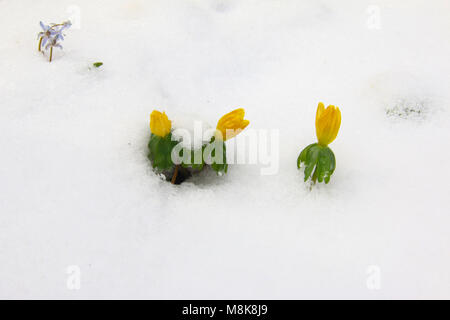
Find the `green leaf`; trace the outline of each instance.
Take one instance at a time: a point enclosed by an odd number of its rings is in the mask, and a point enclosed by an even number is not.
[[[324,180],[326,184],[329,183],[331,175],[333,174],[336,167],[336,162],[334,154],[331,149],[327,147],[323,151],[323,157],[326,157],[328,162],[328,170],[324,175]]]
[[[92,64],[94,65],[93,66],[97,68],[98,68],[103,65],[103,62],[96,62]]]
[[[317,174],[317,178],[319,183],[323,182],[323,180],[326,174],[329,173],[330,160],[329,159],[324,149],[321,149],[320,152],[317,164],[317,169],[316,167]]]
[[[300,168],[301,164],[306,162],[306,156],[310,149],[318,144],[316,143],[309,145],[301,151],[301,152],[297,160],[297,167]]]
[[[227,173],[228,166],[226,158],[226,146],[224,142],[225,141],[220,141],[213,138],[210,143],[212,144],[216,144],[214,148],[212,149],[211,154],[211,158],[212,160],[216,156],[216,152],[222,152],[222,163],[218,163],[214,161],[211,164],[212,169],[219,175],[223,175],[223,174]]]
[[[306,164],[304,172],[305,176],[304,177],[304,181],[307,181],[316,165],[319,157],[320,151],[321,146],[315,145],[317,146],[313,146],[307,151],[306,156],[305,164]]]
[[[299,156],[297,160],[297,167],[300,168],[300,166],[303,162],[305,164],[304,175],[304,179],[305,183],[311,176],[312,181],[316,182],[315,181],[328,183],[330,180],[330,178],[334,171],[336,166],[335,156],[330,148],[315,143],[310,145],[303,149]]]
[[[177,143],[177,141],[171,141],[172,136],[170,134],[163,138],[152,134],[148,146],[150,151],[148,156],[152,163],[153,167],[161,170],[165,170],[170,168],[174,165],[171,158],[171,154],[172,150]]]
[[[189,152],[190,154],[190,160],[185,162],[183,159],[182,166],[186,168],[188,168],[189,167],[196,170],[200,170],[204,167],[204,163],[203,152],[206,146],[202,146],[202,148],[199,148],[195,150],[187,149],[183,149],[183,152]],[[200,163],[194,163],[199,160],[197,159],[200,159]]]

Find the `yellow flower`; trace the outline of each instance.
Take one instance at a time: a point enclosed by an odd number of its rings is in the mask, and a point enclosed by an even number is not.
[[[150,118],[150,128],[152,133],[160,137],[164,137],[168,135],[170,133],[171,129],[171,122],[168,118],[166,114],[164,112],[162,113],[156,110],[155,110],[151,113]]]
[[[224,141],[234,137],[241,132],[244,128],[248,126],[249,122],[248,120],[244,120],[245,110],[240,108],[226,114],[219,119],[216,129],[217,129],[216,134],[216,138],[220,139]]]
[[[324,103],[320,102],[317,109],[316,116],[316,134],[320,145],[326,146],[336,139],[340,126],[341,122],[341,111],[336,107],[330,104],[325,110]]]

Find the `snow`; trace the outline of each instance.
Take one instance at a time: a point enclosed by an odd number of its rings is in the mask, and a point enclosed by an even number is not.
[[[180,142],[182,147],[189,149],[197,150],[210,141],[215,132],[215,128],[210,125],[210,124],[203,120],[202,116],[197,114],[192,114],[181,112],[183,113],[177,113],[173,115],[170,115],[172,123],[172,139]]]
[[[0,298],[162,298],[247,299],[352,298],[371,299],[394,298],[450,298],[450,174],[446,163],[449,158],[450,6],[448,0],[362,1],[231,0],[117,1],[62,1],[1,0],[0,5],[0,26],[3,31],[0,52]],[[279,168],[274,175],[261,175],[262,163],[231,165],[223,178],[207,171],[176,187],[162,180],[151,169],[147,156],[149,115],[154,108],[169,114],[190,113],[201,115],[206,122],[214,126],[221,115],[242,106],[250,123],[248,130],[279,130]],[[337,158],[337,168],[328,185],[317,185],[310,191],[295,163],[301,149],[315,141],[314,118],[318,101],[339,106],[342,112],[342,127],[336,140],[330,146]],[[79,20],[66,33],[63,52],[56,48],[52,64],[36,51],[39,22],[62,22],[72,15]],[[80,288],[76,290],[67,283],[73,276],[70,265],[80,270]],[[98,69],[88,69],[96,61],[105,63]],[[422,111],[404,115],[405,107]]]

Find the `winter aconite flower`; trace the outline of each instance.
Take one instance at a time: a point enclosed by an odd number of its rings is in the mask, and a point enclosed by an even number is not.
[[[325,110],[324,103],[320,102],[317,109],[316,116],[316,134],[320,145],[325,146],[329,144],[334,141],[337,136],[340,127],[341,121],[341,111],[336,107],[330,104]]]
[[[164,112],[162,113],[156,110],[155,110],[151,113],[150,118],[150,126],[151,132],[155,135],[163,138],[165,137],[170,133],[171,129],[171,122],[168,118],[166,114]]]
[[[332,105],[328,106],[325,110],[324,104],[320,102],[317,109],[316,116],[316,132],[318,143],[311,144],[302,150],[297,160],[297,166],[300,170],[300,167],[304,166],[304,179],[305,183],[310,177],[313,183],[317,182],[315,181],[328,183],[336,167],[336,162],[334,154],[328,146],[337,136],[341,122],[341,114],[340,109]]]
[[[43,31],[39,32],[38,35],[39,40],[38,49],[41,53],[43,47],[45,51],[46,50],[50,49],[49,61],[52,62],[53,51],[53,47],[57,47],[61,49],[63,48],[59,41],[63,41],[64,39],[62,31],[68,28],[72,25],[70,21],[63,22],[65,23],[45,25],[41,20],[40,25]]]
[[[148,157],[155,171],[165,176],[165,178],[173,184],[179,184],[197,172],[202,171],[205,167],[209,167],[220,176],[224,175],[227,171],[228,167],[226,156],[226,149],[225,140],[232,138],[249,125],[249,120],[244,120],[245,113],[244,109],[237,109],[221,117],[215,130],[207,126],[211,130],[208,132],[197,132],[194,128],[193,132],[193,138],[188,128],[178,127],[184,121],[177,121],[178,125],[172,129],[172,123],[165,113],[155,110],[150,114],[150,125],[151,133],[150,140],[148,145],[149,151]],[[195,147],[196,143],[192,144],[190,138],[196,139],[195,135],[201,133],[201,143]],[[187,132],[187,136],[182,134]],[[209,137],[204,139],[205,135]]]
[[[245,113],[245,109],[240,108],[226,114],[219,119],[216,129],[217,129],[216,138],[225,141],[232,138],[238,134],[249,125],[249,121],[244,119]]]

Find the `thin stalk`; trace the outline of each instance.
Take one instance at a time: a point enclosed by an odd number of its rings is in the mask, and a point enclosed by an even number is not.
[[[311,191],[313,187],[316,183],[317,178],[317,174],[316,169],[318,168],[315,168],[314,172],[311,178],[311,181],[309,185],[309,190]]]
[[[314,185],[316,183],[317,179],[317,166],[314,170],[314,171],[313,175],[311,179]]]
[[[177,176],[178,175],[179,165],[176,165],[171,181],[172,184],[175,184]]]
[[[43,38],[44,37],[40,37],[38,47],[38,51],[41,52],[41,46]]]
[[[50,53],[49,62],[53,61],[52,60],[52,57],[53,47],[50,47]]]

